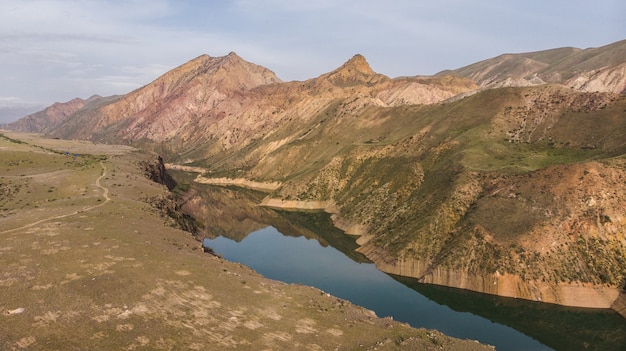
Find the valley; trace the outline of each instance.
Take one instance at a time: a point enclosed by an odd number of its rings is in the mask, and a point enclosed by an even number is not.
[[[390,78],[373,70],[364,56],[357,54],[336,69],[305,81],[282,82],[271,70],[244,60],[233,52],[220,58],[202,55],[170,71],[150,83],[125,95],[104,97],[96,96],[59,103],[2,127],[13,131],[42,133],[53,140],[98,145],[118,145],[159,155],[172,172],[189,171],[200,184],[258,190],[256,205],[293,210],[323,210],[329,213],[335,226],[357,237],[355,252],[374,262],[380,271],[426,283],[500,296],[572,307],[613,310],[626,317],[626,129],[626,40],[595,48],[559,48],[531,53],[507,54],[434,75]],[[100,210],[86,194],[78,201],[64,200],[74,212],[89,209],[94,213]],[[197,217],[220,206],[196,208],[189,201],[182,208]],[[33,197],[25,208],[44,205],[44,198]],[[229,228],[215,225],[203,235],[214,235]],[[158,200],[170,212],[176,208],[167,198]],[[2,190],[11,195],[26,185],[21,184]],[[47,218],[65,215],[52,208]],[[16,228],[27,225],[29,219],[15,221]],[[179,194],[191,202],[194,194]],[[96,158],[88,166],[97,170]],[[8,210],[16,219],[22,214]]]
[[[438,332],[412,328],[405,324],[377,317],[373,312],[326,294],[318,289],[266,279],[247,267],[204,253],[200,243],[155,205],[172,198],[166,186],[149,180],[146,174],[162,167],[155,155],[126,146],[94,144],[90,142],[44,139],[34,135],[3,132],[0,142],[0,189],[2,193],[0,213],[0,263],[4,268],[0,276],[0,329],[2,333],[0,348],[8,350],[37,350],[186,349],[195,350],[236,348],[245,350],[298,348],[305,349],[354,349],[405,350],[416,349],[487,350],[492,348],[475,342],[450,338]]]

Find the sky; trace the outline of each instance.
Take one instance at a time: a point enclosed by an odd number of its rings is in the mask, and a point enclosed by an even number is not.
[[[149,83],[167,71],[200,55],[223,56],[234,50],[243,59],[273,70],[283,81],[310,79],[335,69],[357,53],[364,55],[375,71],[391,77],[403,76],[430,75],[446,69],[453,69],[505,53],[529,52],[567,46],[582,48],[603,46],[626,38],[626,1],[622,0],[435,0],[176,0],[0,0],[0,123],[16,119],[15,111],[97,95],[106,96],[126,93]]]

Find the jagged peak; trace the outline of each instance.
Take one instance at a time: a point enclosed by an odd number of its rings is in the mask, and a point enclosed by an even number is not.
[[[232,64],[251,65],[255,65],[245,60],[233,51],[232,51],[227,54],[227,55],[219,57],[215,59],[222,64]]]
[[[192,68],[199,67],[207,67],[211,66],[222,65],[225,63],[242,62],[246,62],[234,52],[230,52],[229,54],[222,56],[211,56],[207,54],[203,54],[191,60],[172,70],[172,71],[176,71],[180,69],[185,70]]]
[[[360,54],[356,54],[339,68],[341,69],[354,69],[359,72],[366,74],[377,74],[371,67],[364,56]]]
[[[327,80],[338,86],[349,86],[361,84],[374,84],[388,78],[386,76],[377,73],[372,69],[364,56],[360,54],[356,54],[341,66],[333,71],[323,75],[318,78],[322,81]]]
[[[111,104],[106,109],[119,109],[135,114],[147,109],[151,104],[164,100],[168,95],[173,95],[179,98],[188,94],[212,94],[215,90],[227,95],[237,91],[242,91],[268,84],[282,82],[272,71],[261,66],[250,63],[242,59],[235,52],[231,52],[227,55],[214,57],[203,54],[165,73],[152,82],[125,95],[117,104],[121,106],[126,104],[126,108]],[[200,89],[204,93],[197,93]],[[140,105],[135,101],[141,101]]]

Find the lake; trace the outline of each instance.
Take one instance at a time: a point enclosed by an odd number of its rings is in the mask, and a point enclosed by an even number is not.
[[[309,285],[372,310],[380,317],[390,316],[413,326],[439,330],[454,337],[477,340],[495,346],[500,350],[626,350],[626,320],[613,311],[573,308],[477,293],[465,290],[418,283],[415,279],[389,275],[379,271],[366,257],[356,251],[356,239],[335,228],[327,213],[278,211],[258,206],[261,195],[252,192],[214,187],[203,187],[196,190],[195,196],[189,198],[184,208],[202,224],[206,233],[213,238],[205,239],[204,244],[226,259],[244,264],[269,278],[286,282]]]
[[[469,313],[457,312],[445,306],[436,303],[377,269],[373,263],[359,263],[352,260],[339,251],[329,246],[324,247],[314,239],[285,236],[273,227],[268,227],[252,233],[243,240],[239,242],[223,237],[212,239],[205,239],[204,244],[226,259],[247,265],[259,273],[269,278],[289,283],[296,283],[314,286],[335,296],[345,299],[374,311],[380,317],[391,316],[396,320],[408,323],[413,326],[439,330],[449,335],[466,339],[473,339],[496,346],[503,350],[551,350],[547,347],[512,328],[499,324]]]

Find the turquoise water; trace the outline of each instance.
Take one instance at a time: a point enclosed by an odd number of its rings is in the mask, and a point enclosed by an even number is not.
[[[446,334],[460,338],[478,340],[483,343],[494,345],[500,350],[549,350],[552,349],[510,327],[497,323],[467,312],[457,312],[444,305],[440,305],[382,272],[378,271],[373,263],[357,263],[329,245],[324,247],[315,239],[285,236],[272,227],[268,227],[250,234],[239,242],[226,238],[205,239],[204,244],[227,259],[245,264],[266,277],[290,283],[296,283],[314,286],[335,296],[345,299],[374,311],[379,317],[390,316],[396,320],[408,323],[413,326],[439,330]]]

